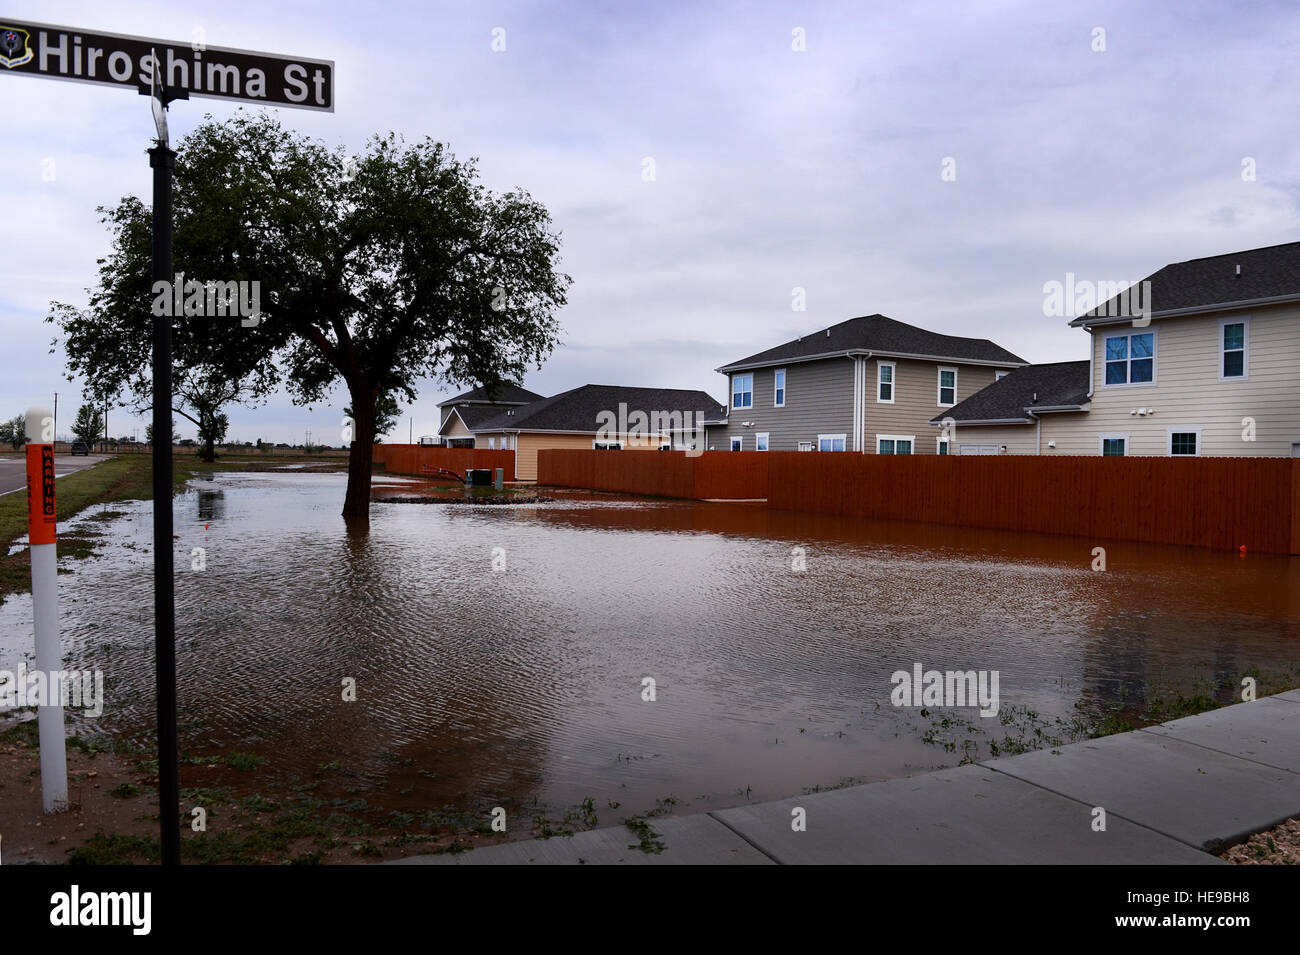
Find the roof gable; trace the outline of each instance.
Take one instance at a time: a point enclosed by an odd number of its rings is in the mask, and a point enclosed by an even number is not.
[[[1029,365],[1013,371],[932,419],[930,424],[941,424],[947,418],[959,423],[981,421],[1032,421],[1026,409],[1078,407],[1088,404],[1089,376],[1089,361],[1082,361]]]
[[[1167,264],[1141,281],[1150,283],[1149,294],[1143,294],[1136,304],[1153,312],[1210,311],[1233,305],[1300,296],[1300,242],[1295,242]],[[1086,325],[1100,322],[1122,320],[1128,305],[1127,297],[1121,293],[1074,319],[1072,325]]]
[[[989,340],[939,334],[877,314],[850,319],[723,366],[716,370],[724,373],[733,370],[837,356],[868,351],[888,356],[913,356],[955,362],[1017,366],[1026,364],[1024,360]]]
[[[639,410],[648,414],[657,413],[688,412],[712,418],[725,414],[721,403],[704,392],[695,390],[654,388],[588,384],[519,408],[501,411],[480,423],[475,431],[540,431],[596,433],[600,427],[600,415],[611,412],[619,416],[621,405],[625,406],[628,414]]]
[[[526,404],[541,399],[542,395],[537,394],[510,382],[502,382],[494,387],[483,385],[438,403],[438,407],[471,403],[481,403],[503,405],[517,405]]]

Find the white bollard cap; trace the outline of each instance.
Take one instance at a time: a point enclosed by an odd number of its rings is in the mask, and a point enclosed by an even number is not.
[[[45,406],[32,406],[26,411],[25,430],[28,444],[54,444],[54,425],[51,411]]]

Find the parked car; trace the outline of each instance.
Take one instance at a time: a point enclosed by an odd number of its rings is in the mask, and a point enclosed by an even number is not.
[[[89,455],[89,449],[85,442],[78,440],[73,443],[71,449],[71,455]]]

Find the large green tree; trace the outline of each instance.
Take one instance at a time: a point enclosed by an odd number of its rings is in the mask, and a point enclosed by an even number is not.
[[[346,389],[354,423],[343,515],[351,521],[368,521],[373,447],[381,395],[414,399],[420,379],[437,379],[452,385],[520,380],[529,366],[540,365],[559,341],[558,313],[572,279],[558,270],[559,240],[544,206],[520,190],[496,194],[481,185],[474,161],[458,161],[445,145],[428,139],[410,145],[393,134],[374,137],[360,156],[351,156],[282,127],[273,114],[238,112],[231,120],[204,122],[179,145],[175,187],[175,268],[203,278],[258,280],[261,284],[261,321],[254,329],[233,328],[267,360],[278,359],[290,394],[299,404],[319,404],[339,383]]]

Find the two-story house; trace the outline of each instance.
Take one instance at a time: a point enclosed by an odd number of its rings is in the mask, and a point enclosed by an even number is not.
[[[1296,399],[1300,375],[1300,242],[1168,264],[1147,278],[1146,308],[1135,317],[1117,297],[1070,322],[1090,335],[1089,361],[1025,368],[931,420],[939,432],[954,436],[956,446],[1010,453],[1194,456],[1300,456],[1300,403]]]
[[[942,335],[877,314],[850,319],[716,369],[729,379],[727,419],[708,429],[709,450],[849,451],[862,453],[949,454],[949,442],[928,425],[932,416],[957,404],[1027,362],[989,340]]]

